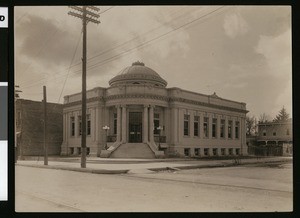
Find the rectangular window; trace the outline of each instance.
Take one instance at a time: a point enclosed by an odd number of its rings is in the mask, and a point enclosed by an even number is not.
[[[232,138],[232,122],[230,119],[228,122],[228,138]]]
[[[90,116],[88,113],[86,116],[86,125],[87,123],[86,128],[86,134],[89,135],[91,134],[91,121]],[[80,116],[78,116],[78,126],[79,132],[78,130],[78,135],[82,135],[82,117]]]
[[[199,120],[200,120],[199,116],[194,116],[194,136],[199,136]]]
[[[266,132],[263,132],[263,136],[266,136]]]
[[[82,125],[81,119],[82,121],[81,116],[78,116],[78,126],[79,130],[78,135],[81,135],[82,133],[82,132],[81,129],[82,131],[81,126],[82,126],[81,123]]]
[[[91,135],[91,118],[90,114],[88,114],[86,120],[87,118],[87,135]]]
[[[213,155],[216,156],[217,154],[217,148],[214,148],[213,151]]]
[[[154,134],[159,134],[159,132],[160,130],[156,129],[159,127],[160,123],[160,118],[158,113],[154,113]]]
[[[209,149],[208,148],[204,148],[204,155],[207,156],[209,155]]]
[[[233,155],[233,150],[234,149],[230,148],[228,150],[229,155]]]
[[[236,150],[236,155],[239,155],[240,153],[240,149],[238,147]]]
[[[185,114],[184,117],[184,136],[188,136],[189,134],[189,122],[190,116]]]
[[[190,156],[190,148],[184,148],[184,155],[186,156]]]
[[[239,137],[239,121],[236,121],[235,124],[235,138],[238,139]]]
[[[225,120],[223,119],[221,120],[220,133],[220,137],[223,138],[224,138],[225,134]]]
[[[70,117],[71,129],[71,136],[75,136],[75,117]]]
[[[212,137],[214,137],[215,139],[216,135],[216,130],[217,120],[215,117],[212,121]]]
[[[204,136],[207,137],[208,137],[209,128],[208,130],[209,118],[208,117],[204,117],[204,121],[203,126]]]
[[[221,148],[221,155],[225,155],[225,148]]]
[[[195,148],[194,151],[195,156],[199,156],[200,154],[200,148]]]
[[[113,115],[114,117],[113,126],[114,128],[113,129],[115,136],[117,133],[117,113],[113,113],[115,114]]]
[[[276,132],[273,132],[273,136],[276,136]]]

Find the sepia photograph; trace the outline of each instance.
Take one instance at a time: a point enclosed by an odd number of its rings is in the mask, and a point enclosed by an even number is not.
[[[292,47],[291,6],[286,5],[222,5],[127,5],[67,5],[63,6],[14,6],[14,67],[15,185],[15,212],[22,212],[293,212],[293,122],[292,99]]]

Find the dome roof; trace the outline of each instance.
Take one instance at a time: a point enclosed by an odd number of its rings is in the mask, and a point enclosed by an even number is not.
[[[161,78],[159,74],[150,68],[145,66],[145,64],[141,62],[134,62],[131,66],[127,67],[119,72],[118,75],[113,78],[109,81],[109,85],[112,86],[122,84],[150,84],[161,87],[166,87],[167,83],[164,79]]]

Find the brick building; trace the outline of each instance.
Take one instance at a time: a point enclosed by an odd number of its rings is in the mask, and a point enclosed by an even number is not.
[[[17,99],[16,104],[16,109],[15,120],[16,118],[17,151],[18,155],[43,155],[44,139],[44,121],[43,106],[42,102],[35,101],[22,99]],[[62,104],[47,103],[47,131],[48,153],[50,155],[60,155],[60,146],[62,142],[62,132],[63,134],[62,125],[62,113],[63,109]]]

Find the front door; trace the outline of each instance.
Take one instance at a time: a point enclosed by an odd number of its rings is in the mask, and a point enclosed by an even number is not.
[[[140,112],[130,112],[129,115],[129,142],[132,143],[138,143],[142,142],[142,113]]]

